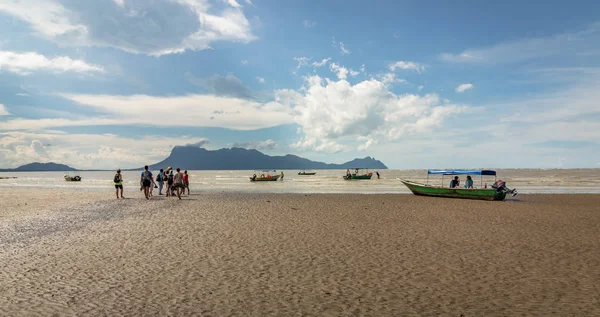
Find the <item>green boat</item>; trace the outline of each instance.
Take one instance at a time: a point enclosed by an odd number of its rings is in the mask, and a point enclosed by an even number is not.
[[[350,169],[346,170],[346,175],[342,178],[345,180],[370,180],[372,176],[372,173],[367,170],[369,169],[355,168],[355,172],[354,173],[350,173]]]
[[[503,181],[496,181],[496,171],[486,170],[429,170],[427,174],[441,174],[443,184],[443,175],[477,175],[481,176],[481,183],[483,183],[483,176],[494,176],[494,183],[491,188],[487,188],[487,184],[482,188],[453,188],[429,185],[406,180],[401,180],[403,184],[409,188],[413,194],[418,195],[438,197],[456,198],[482,200],[495,201],[503,201],[509,193],[513,196],[517,195],[516,189],[508,189]]]

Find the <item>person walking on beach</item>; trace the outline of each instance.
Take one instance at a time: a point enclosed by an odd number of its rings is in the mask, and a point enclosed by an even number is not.
[[[190,195],[189,180],[189,175],[187,170],[185,170],[183,175],[184,187],[183,191],[185,194],[185,189],[187,189],[187,193],[188,197]]]
[[[150,198],[150,192],[151,186],[155,185],[154,184],[154,181],[152,175],[152,174],[148,169],[148,168],[147,164],[144,168],[144,170],[141,174],[140,182],[141,182],[145,197],[149,200]]]
[[[181,198],[181,194],[184,188],[184,184],[183,175],[184,174],[180,173],[180,168],[178,168],[177,167],[176,172],[173,178],[174,180],[174,184],[173,186],[177,192],[177,195],[180,200]]]
[[[166,191],[166,196],[169,197],[171,196],[172,192],[173,179],[172,176],[172,168],[169,166],[165,171],[164,173],[163,180],[167,182]]]
[[[116,190],[116,195],[118,200],[119,198],[119,190],[120,192],[120,198],[123,198],[124,200],[123,193],[123,179],[120,168],[119,170],[118,168],[114,177],[114,183]]]
[[[156,179],[157,184],[158,182],[158,187],[159,195],[163,195],[162,192],[164,182],[163,180],[164,170],[162,169],[160,169],[160,171],[157,176]]]

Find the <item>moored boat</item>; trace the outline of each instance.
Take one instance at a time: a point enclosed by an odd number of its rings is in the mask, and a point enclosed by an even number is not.
[[[81,181],[81,176],[77,174],[76,175],[72,175],[66,174],[64,177],[65,181]]]
[[[298,172],[298,175],[303,176],[309,176],[316,175],[316,172],[311,172],[301,171],[303,172]]]
[[[367,170],[369,169],[358,168],[354,168],[354,173],[350,173],[350,169],[347,169],[346,174],[343,178],[345,180],[370,180],[372,176],[372,173]]]
[[[250,181],[253,182],[272,181],[276,181],[282,176],[278,174],[277,175],[275,170],[271,170],[267,171],[262,171],[259,177],[256,173],[251,177],[249,177]]]
[[[413,194],[418,195],[438,197],[457,198],[495,201],[503,201],[509,193],[513,196],[517,195],[516,189],[508,189],[503,181],[496,179],[496,171],[488,170],[429,170],[427,174],[441,174],[443,184],[443,175],[477,175],[481,176],[481,183],[483,183],[483,176],[494,176],[494,184],[488,189],[486,184],[483,188],[452,188],[419,183],[407,180],[401,180],[403,184],[409,188]]]

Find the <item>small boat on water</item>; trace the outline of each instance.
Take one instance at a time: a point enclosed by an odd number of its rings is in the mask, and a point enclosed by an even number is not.
[[[82,180],[81,176],[78,174],[73,175],[67,174],[64,176],[65,181],[70,181],[68,182],[74,181],[78,182]]]
[[[351,173],[349,168],[346,172],[346,175],[342,178],[345,180],[370,180],[373,174],[366,169],[360,168],[355,168],[353,173]]]
[[[266,171],[260,171],[260,173],[258,177],[256,172],[252,177],[249,177],[249,178],[251,182],[272,181],[276,181],[282,176],[279,174],[275,174],[278,173],[274,170],[270,170]]]
[[[402,183],[410,189],[413,194],[418,195],[438,197],[457,198],[495,201],[503,201],[509,193],[513,196],[517,195],[516,189],[510,189],[506,187],[505,182],[501,180],[497,180],[496,171],[490,170],[428,170],[427,184],[420,183],[407,180],[401,180]],[[481,180],[481,184],[483,184],[483,176],[494,176],[494,183],[487,189],[487,183],[480,188],[466,188],[462,187],[458,188],[443,187],[443,175],[479,175]],[[429,185],[429,174],[435,174],[442,175],[442,186],[437,186]]]
[[[311,172],[301,171],[303,172],[298,172],[298,175],[303,176],[309,176],[316,175],[316,172]]]

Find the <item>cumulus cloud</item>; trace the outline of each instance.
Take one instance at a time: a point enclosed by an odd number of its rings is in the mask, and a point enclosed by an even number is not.
[[[332,63],[331,62],[330,67],[331,72],[335,73],[338,78],[341,79],[346,79],[349,72],[350,71],[346,68],[336,63]]]
[[[394,63],[393,63],[388,66],[389,70],[394,71],[397,69],[408,70],[414,70],[420,73],[424,71],[425,67],[417,63],[413,62],[398,61]]]
[[[299,141],[291,146],[300,149],[311,149],[319,151],[336,152],[346,149],[345,142],[355,143],[359,139],[365,141],[362,150],[371,145],[378,139],[399,139],[405,135],[430,131],[440,126],[448,116],[465,111],[468,107],[445,103],[435,94],[422,96],[409,94],[397,95],[390,91],[385,83],[376,79],[365,80],[353,86],[345,80],[334,81],[323,79],[317,75],[306,79],[306,87],[300,91],[282,90],[278,92],[278,101],[293,107],[295,115],[294,119],[304,134]]]
[[[261,77],[256,77],[256,79],[257,79],[260,84],[261,82],[261,84],[265,82],[265,79]]]
[[[278,146],[277,142],[271,139],[267,139],[269,140],[261,141],[237,142],[230,145],[232,147],[261,150],[271,150],[277,147]]]
[[[6,51],[0,51],[0,70],[4,70],[15,73],[24,75],[36,71],[68,72],[85,73],[104,73],[105,71],[103,67],[97,65],[89,64],[81,60],[75,60],[65,56],[59,56],[52,58],[47,58],[47,57],[34,52],[22,52],[22,53]]]
[[[6,108],[3,104],[0,104],[0,116],[6,116],[10,115],[10,114]]]
[[[69,1],[49,0],[0,1],[0,11],[25,22],[40,36],[63,45],[111,47],[128,52],[152,55],[162,55],[182,52],[186,50],[198,50],[210,48],[211,44],[218,41],[229,41],[246,43],[256,39],[249,21],[244,14],[242,6],[234,0],[225,1],[225,8],[221,5],[212,5],[210,0],[177,0],[131,1],[115,0],[114,2],[98,3],[94,0]]]
[[[466,91],[474,88],[474,85],[469,83],[464,83],[466,84],[462,84],[456,87],[455,91],[459,93],[462,93]]]

